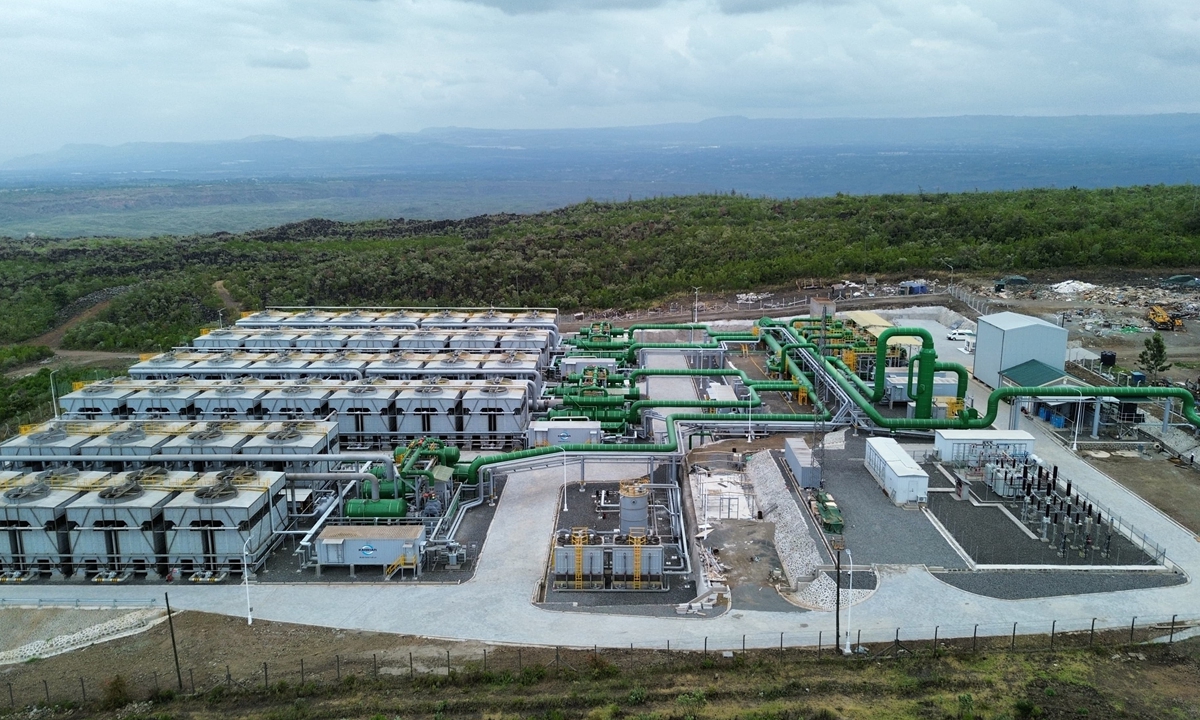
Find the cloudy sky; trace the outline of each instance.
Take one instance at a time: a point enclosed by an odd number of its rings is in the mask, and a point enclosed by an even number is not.
[[[1200,3],[1175,0],[466,0],[119,0],[39,0],[6,4],[0,24],[0,158],[57,148],[65,143],[227,139],[256,135],[310,136],[405,131],[445,125],[516,128],[579,127],[689,121],[724,115],[759,117],[880,117],[974,114],[1095,114],[1200,111]]]

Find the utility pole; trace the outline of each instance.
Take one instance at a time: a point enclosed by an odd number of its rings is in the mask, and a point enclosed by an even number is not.
[[[699,323],[698,322],[698,294],[701,287],[697,286],[693,286],[694,296],[692,325]],[[689,333],[689,342],[694,344],[694,328]]]
[[[840,596],[841,582],[841,572],[840,565],[841,553],[845,546],[843,538],[839,536],[832,539],[831,545],[835,552],[835,571],[836,575],[835,608],[835,648],[840,642],[840,612],[841,600]]]

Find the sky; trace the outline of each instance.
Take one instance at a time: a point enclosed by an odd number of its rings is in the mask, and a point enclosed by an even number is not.
[[[595,127],[696,121],[715,116],[780,117],[902,117],[977,114],[1024,115],[1129,114],[1200,112],[1200,3],[1175,0],[507,0],[182,0],[41,0],[6,4],[0,24],[0,159],[56,149],[65,144],[219,140],[261,135],[299,137],[411,131],[440,126],[507,128]]]

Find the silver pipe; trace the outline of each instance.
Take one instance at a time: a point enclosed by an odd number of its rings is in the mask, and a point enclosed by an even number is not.
[[[357,473],[335,473],[285,473],[286,480],[294,481],[314,481],[339,480],[344,479],[357,481],[361,488],[361,483],[366,482],[370,483],[371,489],[371,499],[377,502],[380,498],[380,482],[378,477],[369,472]]]
[[[354,483],[347,483],[338,496],[338,500],[334,502],[330,503],[329,507],[302,539],[300,545],[296,552],[298,553],[311,546],[312,538],[315,534],[321,530],[323,526],[335,509],[339,508],[346,495],[350,488],[354,487]]]

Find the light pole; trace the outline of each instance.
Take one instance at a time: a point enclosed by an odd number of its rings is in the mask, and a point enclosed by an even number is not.
[[[50,383],[50,391],[53,409],[54,417],[56,420],[60,418],[59,408],[56,395],[56,391],[54,379],[54,375],[59,371],[56,369],[51,371],[49,379]]]
[[[1083,395],[1082,390],[1077,390],[1079,393],[1079,398],[1077,402],[1076,415],[1074,422],[1074,437],[1072,447],[1073,452],[1078,453],[1078,442],[1079,426],[1082,419],[1082,411]]]
[[[954,272],[954,268],[948,261],[942,260],[943,264],[947,266],[950,270],[950,287],[954,287],[954,278],[953,276]]]
[[[563,478],[562,490],[563,502],[562,512],[568,512],[567,497],[567,452],[565,446],[561,445],[557,447],[563,452],[562,474]]]
[[[218,310],[219,318],[219,329],[224,327],[223,326],[223,318],[224,308],[222,308]]]
[[[252,538],[252,535],[248,535],[243,545],[243,582],[245,586],[247,617],[247,625],[253,625],[249,580],[250,570],[248,544]]]
[[[849,655],[852,651],[851,646],[851,621],[853,598],[853,563],[852,552],[846,547],[850,567],[849,572],[849,596],[847,600],[846,646],[845,653]]]
[[[698,293],[701,288],[698,286],[693,286],[694,296],[692,325],[699,323],[698,322]],[[694,344],[694,328],[689,330],[689,342]]]

